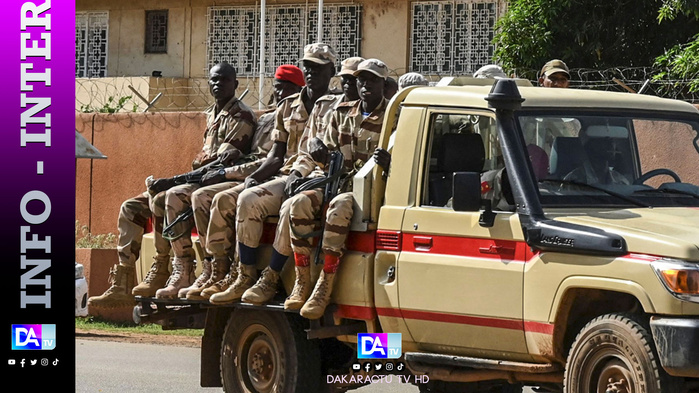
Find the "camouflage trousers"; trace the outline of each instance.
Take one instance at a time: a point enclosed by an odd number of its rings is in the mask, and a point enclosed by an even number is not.
[[[166,192],[162,192],[153,197],[147,192],[133,198],[131,198],[122,203],[118,218],[118,229],[119,233],[117,247],[119,261],[121,265],[133,267],[140,254],[142,241],[144,232],[144,228],[149,218],[153,217],[154,229],[154,240],[157,257],[169,259],[170,243],[162,237],[163,221],[165,206],[165,198]]]
[[[216,219],[216,223],[212,229],[210,217],[214,215],[218,218],[220,209],[217,209],[215,213],[213,211],[213,206],[220,204],[220,201],[228,201],[228,198],[232,196],[234,200],[238,199],[238,193],[243,189],[244,185],[241,181],[228,181],[222,183],[214,184],[205,187],[201,187],[192,194],[192,209],[194,213],[194,225],[196,226],[199,239],[206,257],[212,256],[212,252],[208,250],[208,244],[209,234],[225,230],[227,228],[220,228],[219,224],[221,220]],[[216,200],[216,196],[225,193],[225,195]],[[235,214],[235,205],[232,210]],[[213,237],[217,238],[220,236],[216,235]],[[232,226],[229,232],[233,231]]]
[[[258,248],[263,232],[265,218],[279,214],[279,219],[273,244],[274,249],[282,255],[291,255],[292,251],[290,242],[291,240],[289,230],[288,212],[290,204],[285,194],[284,190],[288,176],[284,175],[273,179],[261,185],[249,188],[241,192],[238,198],[236,233],[238,241],[247,246],[253,248]]]
[[[311,255],[312,241],[310,235],[314,230],[317,223],[317,218],[322,207],[323,197],[323,190],[318,189],[301,192],[290,199],[289,220],[291,226],[290,233],[293,252],[297,254]],[[347,192],[338,195],[330,201],[326,214],[326,219],[324,227],[322,247],[325,254],[340,257],[344,250],[351,223],[353,212],[353,196],[351,192]]]
[[[237,181],[231,181],[201,188],[192,195],[192,203],[194,211],[194,216],[201,243],[207,256],[215,255],[220,256],[229,255],[234,258],[235,248],[235,218],[238,196],[244,188],[244,183]]]

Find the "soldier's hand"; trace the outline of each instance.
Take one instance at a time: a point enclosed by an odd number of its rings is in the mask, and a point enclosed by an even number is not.
[[[172,187],[176,185],[174,178],[161,178],[153,181],[148,188],[148,190],[153,196]]]
[[[239,150],[235,149],[236,150],[229,150],[225,151],[219,155],[219,159],[221,164],[224,166],[229,166],[231,165],[240,158],[241,153]]]
[[[329,152],[327,146],[317,137],[315,137],[308,142],[309,153],[315,162],[320,163],[324,165],[328,162]]]
[[[246,190],[248,188],[250,188],[259,185],[259,182],[254,178],[250,176],[247,176],[244,182]]]
[[[376,148],[373,154],[373,158],[377,164],[382,167],[385,172],[388,172],[390,167],[391,161],[391,154],[387,150],[380,148]]]
[[[296,188],[299,184],[303,183],[304,179],[298,171],[292,171],[288,177],[286,183],[284,191],[287,197],[293,196]]]
[[[201,186],[206,186],[223,182],[227,180],[225,174],[225,170],[221,169],[214,169],[210,170],[202,176],[200,183]]]

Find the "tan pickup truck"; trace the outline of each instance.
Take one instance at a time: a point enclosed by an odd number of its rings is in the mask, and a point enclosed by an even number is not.
[[[400,358],[390,359],[405,365],[402,375],[423,392],[519,392],[527,385],[553,392],[699,392],[699,111],[688,103],[635,94],[531,87],[527,82],[504,79],[496,81],[454,80],[451,86],[415,87],[400,91],[389,106],[379,144],[393,153],[388,180],[369,162],[354,178],[356,213],[350,238],[326,317],[310,322],[280,305],[293,284],[293,262],[284,270],[284,286],[273,303],[262,307],[239,303],[227,306],[181,301],[153,306],[152,299],[143,299],[139,316],[177,328],[177,312],[205,315],[201,359],[201,386],[223,386],[227,392],[318,392],[341,391],[386,380],[391,372],[357,369],[366,348],[357,348],[359,333],[400,333]],[[266,266],[262,252],[259,268]]]

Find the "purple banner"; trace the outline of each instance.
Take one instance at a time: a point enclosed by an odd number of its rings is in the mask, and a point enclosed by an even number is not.
[[[40,388],[70,388],[74,383],[75,351],[74,328],[74,306],[75,134],[75,54],[75,6],[73,1],[62,0],[28,1],[7,0],[3,2],[0,27],[3,40],[0,67],[5,85],[0,100],[2,129],[0,133],[2,184],[1,199],[3,218],[0,228],[0,243],[2,247],[2,286],[6,340],[12,340],[4,345],[6,375],[20,375],[23,388],[38,392]]]

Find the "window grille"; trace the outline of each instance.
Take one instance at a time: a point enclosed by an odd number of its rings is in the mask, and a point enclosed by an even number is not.
[[[145,52],[146,53],[167,53],[168,18],[168,10],[150,10],[146,12]]]
[[[108,34],[108,12],[104,11],[102,12],[80,12],[76,13],[75,41],[76,57],[75,61],[76,65],[75,72],[75,77],[107,77]]]
[[[470,74],[482,66],[491,63],[494,50],[492,43],[496,19],[500,14],[502,7],[499,0],[458,0],[454,1],[421,1],[412,3],[412,18],[410,60],[410,71],[431,75],[449,74],[456,75]]]
[[[235,67],[240,76],[257,76],[259,60],[259,29],[260,9],[254,6],[216,6],[209,8],[207,55],[208,68],[221,61],[226,61]],[[280,64],[296,64],[302,56],[303,46],[316,41],[317,7],[303,4],[298,5],[268,6],[265,11],[265,75],[272,75]],[[331,4],[323,7],[323,41],[331,45],[338,53],[337,69],[342,58],[359,55],[361,37],[360,30],[361,5],[352,4]]]

